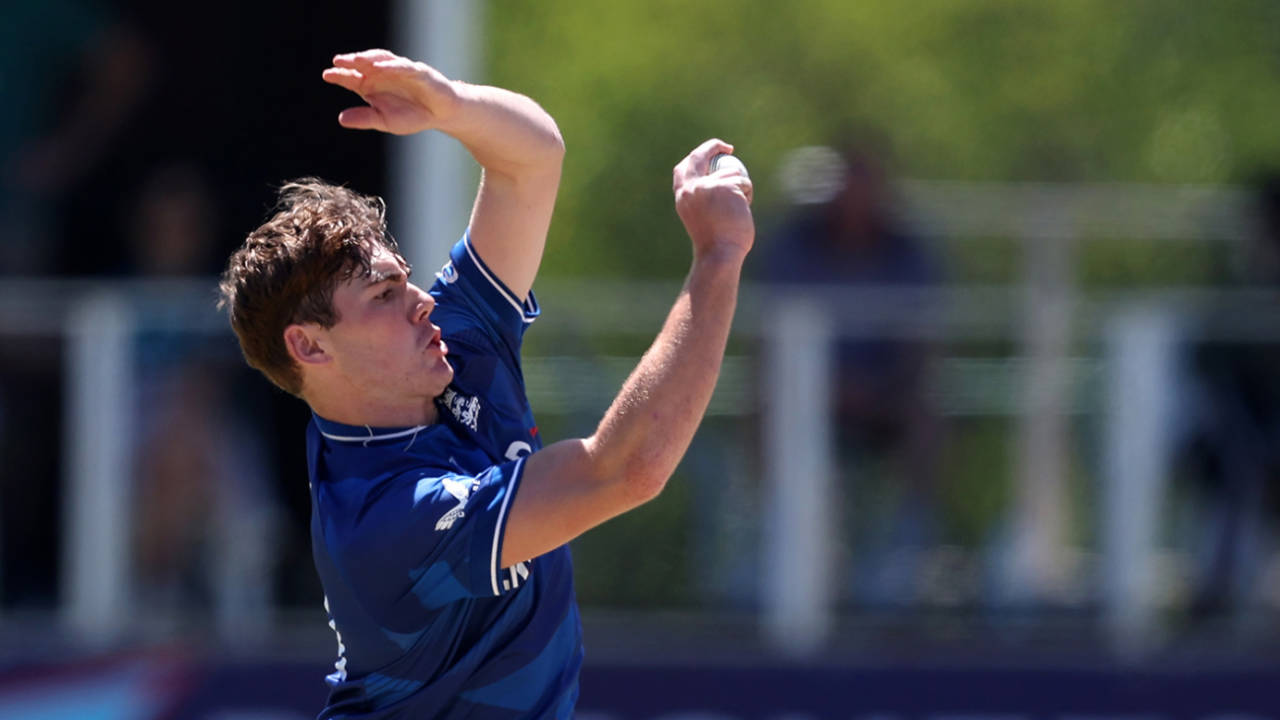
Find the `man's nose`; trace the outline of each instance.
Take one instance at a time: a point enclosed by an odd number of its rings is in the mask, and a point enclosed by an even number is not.
[[[415,285],[410,284],[410,288],[418,296],[418,301],[415,307],[414,318],[414,322],[427,322],[429,317],[435,306],[435,302],[434,297],[427,292]]]

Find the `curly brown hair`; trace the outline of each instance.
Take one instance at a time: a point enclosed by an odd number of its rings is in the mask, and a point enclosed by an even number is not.
[[[248,235],[243,245],[231,256],[220,282],[220,308],[226,308],[246,361],[283,390],[301,398],[302,384],[301,369],[285,348],[284,330],[294,323],[317,323],[328,329],[340,320],[332,302],[334,287],[359,273],[369,274],[375,246],[386,247],[402,262],[395,239],[386,230],[385,204],[380,197],[363,195],[309,176],[283,184],[272,217]]]

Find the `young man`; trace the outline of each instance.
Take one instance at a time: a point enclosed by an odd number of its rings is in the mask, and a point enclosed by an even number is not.
[[[221,289],[245,357],[279,386],[305,400],[314,412],[308,435],[314,554],[340,650],[323,718],[568,718],[575,702],[582,647],[567,542],[588,529],[657,496],[684,453],[710,399],[727,340],[742,263],[754,240],[749,179],[726,170],[708,175],[711,157],[733,148],[715,139],[702,144],[674,167],[675,206],[693,242],[693,267],[666,323],[592,436],[541,446],[520,371],[521,336],[540,311],[531,289],[541,257],[560,175],[563,144],[553,120],[528,97],[453,81],[426,65],[377,50],[337,56],[323,79],[359,94],[366,104],[340,113],[342,126],[405,134],[436,128],[461,141],[484,169],[468,230],[427,292],[409,281],[409,269],[386,234],[382,202],[314,180],[285,185],[278,211],[232,256]]]

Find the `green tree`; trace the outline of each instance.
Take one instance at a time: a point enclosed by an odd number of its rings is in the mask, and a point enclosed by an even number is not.
[[[670,168],[694,143],[713,134],[734,142],[756,180],[759,215],[766,220],[781,201],[773,179],[781,154],[795,146],[836,141],[853,127],[876,128],[887,138],[899,172],[911,177],[984,180],[1101,180],[1206,183],[1244,180],[1260,165],[1280,163],[1280,134],[1273,131],[1280,106],[1280,5],[1268,0],[1230,0],[1212,3],[1115,0],[927,0],[911,3],[798,0],[791,2],[636,0],[596,4],[551,0],[534,3],[503,0],[487,5],[486,34],[488,79],[535,96],[558,118],[568,145],[566,173],[546,265],[548,275],[670,276],[684,272],[686,251],[681,244],[657,239],[679,231],[667,188]]]

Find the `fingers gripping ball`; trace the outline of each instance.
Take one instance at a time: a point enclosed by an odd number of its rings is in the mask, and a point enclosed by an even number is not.
[[[725,153],[721,153],[716,155],[711,159],[709,167],[709,173],[714,173],[722,169],[728,169],[745,177],[750,177],[747,169],[740,159],[733,155]]]
[[[728,170],[730,175],[740,177],[738,183],[749,204],[753,198],[752,182],[744,163],[734,155],[726,153],[719,153],[711,158],[709,165],[709,175],[721,170]]]

